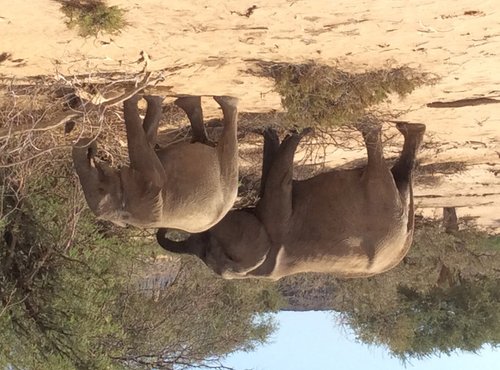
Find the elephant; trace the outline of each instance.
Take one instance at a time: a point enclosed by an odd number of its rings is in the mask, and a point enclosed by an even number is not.
[[[178,98],[175,102],[188,116],[192,130],[192,141],[175,143],[162,148],[157,147],[158,126],[162,115],[162,98],[158,96],[143,96],[147,103],[147,109],[143,122],[140,118],[138,108],[139,95],[135,95],[123,102],[124,121],[126,128],[130,165],[115,169],[103,163],[95,163],[96,143],[90,138],[80,139],[73,147],[72,154],[74,165],[89,207],[98,218],[110,221],[120,226],[131,225],[143,228],[172,228],[194,233],[205,231],[216,224],[232,207],[237,195],[238,179],[237,112],[238,98],[226,96],[213,97],[222,109],[224,125],[220,139],[216,145],[209,140],[205,130],[200,96],[186,96]]]
[[[408,252],[412,242],[414,227],[414,211],[412,177],[417,153],[425,132],[425,125],[398,122],[397,127],[404,137],[404,144],[401,154],[392,168],[384,160],[380,126],[361,126],[368,159],[365,167],[346,170],[334,169],[302,181],[293,180],[293,160],[296,149],[301,139],[307,132],[289,134],[281,143],[275,131],[268,129],[264,130],[264,148],[260,198],[255,207],[231,211],[215,226],[204,232],[190,235],[186,240],[174,242],[166,238],[164,228],[157,231],[157,240],[161,247],[170,252],[195,255],[217,274],[226,279],[258,278],[276,280],[289,275],[306,272],[330,273],[341,278],[367,277],[384,272],[396,266]]]

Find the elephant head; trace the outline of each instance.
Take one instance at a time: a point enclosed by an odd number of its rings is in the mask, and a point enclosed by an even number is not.
[[[86,200],[90,208],[95,215],[100,218],[111,220],[117,224],[122,225],[114,214],[122,208],[122,204],[123,192],[121,184],[120,171],[111,168],[105,164],[96,163],[94,158],[97,147],[93,138],[82,138],[73,146],[72,155],[75,169],[80,180]]]
[[[169,239],[165,236],[166,229],[159,229],[156,236],[159,244],[168,251],[175,253],[195,255],[218,274],[227,279],[243,277],[249,272],[259,268],[264,262],[271,247],[271,242],[264,227],[251,210],[240,210],[231,212],[216,225],[208,231],[192,235],[184,241],[176,242]]]

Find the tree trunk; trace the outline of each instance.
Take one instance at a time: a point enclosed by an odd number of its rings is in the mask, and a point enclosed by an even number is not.
[[[445,232],[449,234],[452,234],[458,231],[459,229],[458,225],[458,221],[455,207],[444,207],[443,210],[443,227],[445,228]]]

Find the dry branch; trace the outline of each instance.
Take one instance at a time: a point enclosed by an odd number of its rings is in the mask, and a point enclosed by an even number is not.
[[[139,92],[145,88],[151,83],[156,83],[159,81],[163,80],[163,77],[158,77],[151,81],[150,80],[151,72],[147,72],[142,80],[132,89],[127,90],[121,95],[109,99],[93,96],[81,90],[79,92],[79,97],[89,102],[84,106],[85,110],[74,111],[70,113],[64,112],[59,113],[54,117],[50,117],[50,119],[43,119],[35,123],[35,125],[21,125],[14,128],[10,127],[0,129],[0,139],[4,139],[13,135],[36,131],[44,131],[53,129],[63,125],[69,121],[83,116],[92,112],[101,112],[110,107],[121,103]]]

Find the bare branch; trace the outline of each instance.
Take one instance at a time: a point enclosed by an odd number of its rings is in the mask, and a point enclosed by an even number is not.
[[[108,99],[104,99],[96,94],[95,95],[91,95],[80,89],[76,89],[80,98],[89,102],[85,106],[86,110],[76,111],[69,113],[64,112],[58,113],[56,117],[50,117],[50,119],[40,120],[33,125],[23,125],[15,127],[8,127],[0,130],[0,139],[3,139],[13,135],[21,134],[27,132],[47,131],[58,127],[71,120],[81,117],[94,111],[101,112],[105,109],[121,103],[139,92],[145,88],[151,83],[155,84],[163,80],[162,76],[156,78],[151,81],[150,82],[151,72],[146,72],[143,78],[134,88],[127,90],[119,96]]]

